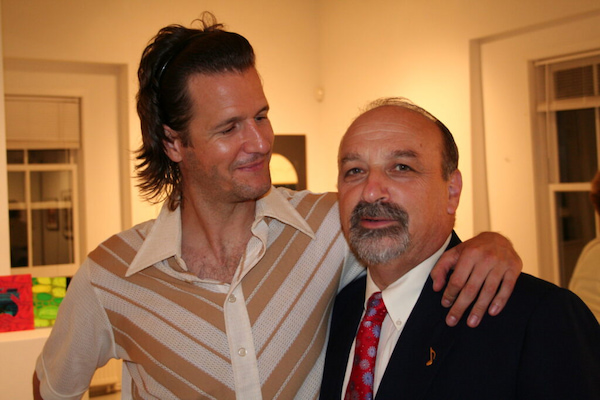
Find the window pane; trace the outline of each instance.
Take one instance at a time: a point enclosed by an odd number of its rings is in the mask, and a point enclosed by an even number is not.
[[[31,202],[52,201],[57,201],[64,197],[64,193],[69,192],[70,194],[71,184],[71,171],[46,171],[44,172],[31,172]]]
[[[27,214],[25,210],[9,210],[9,217],[11,256],[11,267],[23,267],[28,266],[27,230]]]
[[[595,118],[594,109],[582,109],[574,110],[560,111],[556,112],[557,131],[559,154],[560,183],[579,182],[589,182],[593,177],[597,170],[596,137]]]
[[[8,181],[8,187],[9,203],[25,203],[25,172],[14,172],[12,171],[7,173]]]
[[[555,73],[555,99],[573,98],[594,95],[593,78],[593,68],[591,64],[586,66],[557,71]]]
[[[8,150],[7,153],[7,164],[23,164],[24,162],[24,151],[22,150]]]
[[[589,192],[563,192],[556,194],[557,213],[558,241],[561,286],[567,287],[571,277],[578,258],[584,246],[595,237],[595,219],[594,210],[589,197]]]
[[[69,150],[63,149],[58,150],[29,150],[29,164],[44,164],[53,163],[57,164],[69,162]]]
[[[33,265],[43,265],[66,264],[74,262],[73,240],[70,224],[72,213],[70,209],[47,208],[47,209],[32,210],[33,256]]]

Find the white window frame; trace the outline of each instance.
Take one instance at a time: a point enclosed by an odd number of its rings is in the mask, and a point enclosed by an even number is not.
[[[25,210],[27,217],[27,242],[28,266],[10,268],[12,274],[30,274],[37,277],[58,276],[73,276],[81,263],[81,233],[79,183],[79,176],[78,171],[81,164],[80,140],[72,140],[73,136],[71,131],[69,140],[45,140],[41,141],[31,140],[24,140],[20,137],[13,137],[7,130],[7,138],[6,149],[23,151],[24,155],[23,163],[13,164],[7,164],[7,172],[23,172],[25,176],[24,188],[25,192],[25,202],[9,203],[9,210]],[[73,236],[72,245],[73,262],[65,264],[33,265],[33,247],[32,210],[51,208],[60,209],[71,208],[71,231]],[[70,201],[62,199],[55,201],[40,201],[32,202],[31,197],[31,184],[30,173],[35,172],[50,172],[53,171],[65,171],[70,172]],[[67,163],[29,164],[28,155],[29,150],[69,150],[69,159]],[[63,97],[6,95],[7,102],[14,98],[18,101],[25,101],[29,99],[60,103],[75,103],[80,110],[80,99]],[[76,129],[80,130],[79,121],[80,116],[77,114]],[[70,121],[71,128],[73,128],[73,121]]]
[[[556,199],[557,193],[572,192],[590,192],[591,186],[589,182],[560,183],[558,140],[557,136],[556,115],[557,111],[594,108],[596,132],[596,151],[598,155],[598,166],[600,169],[600,93],[598,82],[598,68],[595,64],[600,64],[600,49],[586,52],[540,60],[533,62],[533,79],[534,97],[539,97],[539,85],[540,79],[538,69],[544,68],[544,98],[535,100],[536,113],[534,120],[537,155],[536,159],[538,183],[537,187],[538,219],[540,238],[543,248],[545,243],[551,250],[551,256],[547,259],[541,258],[540,262],[550,262],[552,266],[553,282],[561,283],[560,249],[558,245],[559,241],[557,216],[558,210]],[[598,56],[594,66],[594,88],[597,93],[593,96],[555,100],[553,83],[551,74],[552,66],[560,63],[562,67],[571,68],[584,65],[583,60]],[[600,237],[600,221],[596,213],[595,218],[596,237]]]

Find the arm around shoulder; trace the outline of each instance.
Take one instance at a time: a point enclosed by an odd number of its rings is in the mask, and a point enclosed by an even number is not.
[[[465,311],[473,304],[468,320],[468,326],[477,327],[487,311],[492,315],[497,315],[504,307],[510,297],[523,266],[519,256],[508,238],[494,232],[483,232],[474,237],[447,250],[438,261],[431,274],[434,284],[434,290],[438,291],[442,289],[446,283],[446,277],[450,269],[454,268],[443,295],[442,304],[446,307],[452,306],[446,319],[448,326],[454,326],[459,321]],[[457,236],[453,234],[453,241],[458,240]]]

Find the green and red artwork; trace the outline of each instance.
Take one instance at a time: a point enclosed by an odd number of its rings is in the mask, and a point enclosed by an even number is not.
[[[32,280],[31,275],[26,274],[22,275],[0,276],[0,332],[4,332],[26,330],[34,329],[32,293]]]
[[[36,328],[50,327],[53,325],[57,315],[59,306],[65,296],[67,287],[68,279],[65,277],[37,277],[32,280],[34,323]]]

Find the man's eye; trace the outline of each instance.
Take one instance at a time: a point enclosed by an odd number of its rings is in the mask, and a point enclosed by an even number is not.
[[[350,176],[358,174],[362,172],[363,171],[359,168],[352,168],[348,170],[347,170],[345,175],[348,176]]]
[[[235,127],[235,125],[233,125],[220,132],[221,134],[225,134],[229,133],[233,131]]]
[[[396,166],[395,164],[395,169],[399,171],[412,171],[412,168],[407,165],[403,164],[397,164]]]

